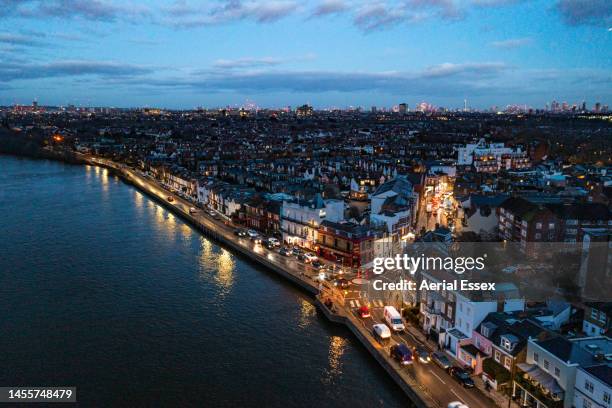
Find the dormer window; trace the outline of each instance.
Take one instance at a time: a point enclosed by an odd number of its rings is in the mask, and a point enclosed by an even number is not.
[[[481,325],[481,329],[480,331],[483,336],[487,338],[490,338],[493,334],[493,332],[497,329],[496,325],[490,322],[486,322]]]
[[[518,339],[514,336],[509,334],[501,337],[501,345],[504,349],[508,351],[512,351],[517,343],[518,343]]]

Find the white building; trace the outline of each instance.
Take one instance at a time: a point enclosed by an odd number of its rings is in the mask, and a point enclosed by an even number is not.
[[[459,290],[437,291],[421,290],[420,296],[421,302],[420,310],[423,317],[423,330],[428,333],[455,358],[459,358],[459,352],[462,346],[471,344],[473,331],[484,319],[490,313],[500,311],[506,312],[523,311],[525,306],[524,299],[520,298],[516,286],[508,283],[499,283],[495,292],[463,292]],[[432,282],[453,281],[457,276],[447,271],[437,271],[425,272],[421,271],[422,279]]]
[[[281,228],[283,236],[283,240],[290,244],[305,247],[311,249],[315,247],[318,235],[318,228],[323,220],[328,220],[334,222],[338,222],[344,220],[344,201],[332,199],[324,200],[319,193],[313,200],[298,200],[284,201],[281,210]]]
[[[459,354],[460,346],[470,344],[471,342],[473,331],[485,318],[490,313],[499,311],[508,312],[523,311],[525,306],[524,299],[520,298],[518,294],[518,289],[512,284],[498,284],[495,292],[489,293],[484,297],[474,298],[470,296],[473,292],[455,292],[456,297],[454,326],[447,331],[447,336],[446,343],[448,350],[455,358],[459,358]]]
[[[457,164],[460,166],[474,166],[476,171],[489,172],[496,172],[502,169],[518,169],[530,167],[531,163],[526,153],[519,148],[513,148],[507,147],[502,143],[487,143],[484,139],[480,139],[477,143],[467,144],[463,147],[458,148]]]
[[[601,384],[596,384],[597,374],[602,370],[610,373],[609,369],[596,369],[592,367],[604,365],[610,366],[612,362],[608,359],[612,356],[612,339],[604,336],[569,339],[559,336],[555,336],[543,340],[529,339],[525,363],[518,364],[519,371],[513,386],[513,395],[525,405],[540,408],[552,408],[558,406],[563,400],[563,408],[606,407],[611,405],[594,405],[599,400],[603,401],[606,388]]]
[[[601,364],[585,368],[581,367],[577,370],[574,393],[574,406],[577,408],[608,408],[612,406],[612,367],[606,358],[606,363]]]
[[[402,237],[407,235],[416,219],[416,211],[418,207],[418,193],[414,192],[412,183],[402,176],[398,176],[392,180],[381,184],[371,196],[371,210],[370,221],[374,224],[386,224],[389,234],[395,237]]]

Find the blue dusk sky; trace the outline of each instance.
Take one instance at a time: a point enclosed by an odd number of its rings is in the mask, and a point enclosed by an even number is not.
[[[463,106],[464,98],[474,109],[523,103],[538,108],[553,100],[575,103],[612,103],[612,0],[402,0],[398,1],[332,0],[293,1],[289,0],[166,1],[96,0],[0,0],[0,104],[29,104],[36,98],[40,104],[56,105],[184,108],[234,106],[252,103],[264,108],[309,103],[319,108],[357,106],[389,107],[405,101],[412,108],[420,101],[451,108]]]

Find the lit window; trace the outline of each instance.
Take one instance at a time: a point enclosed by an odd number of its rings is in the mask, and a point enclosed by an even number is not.
[[[512,361],[509,357],[505,357],[504,362],[504,366],[506,369],[511,370],[512,365]]]

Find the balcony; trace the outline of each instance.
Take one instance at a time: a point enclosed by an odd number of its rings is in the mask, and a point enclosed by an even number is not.
[[[564,405],[563,400],[564,392],[559,389],[554,392],[544,387],[536,380],[529,375],[523,372],[519,369],[514,379],[514,390],[513,394],[518,403],[523,407],[544,408],[563,408]]]

